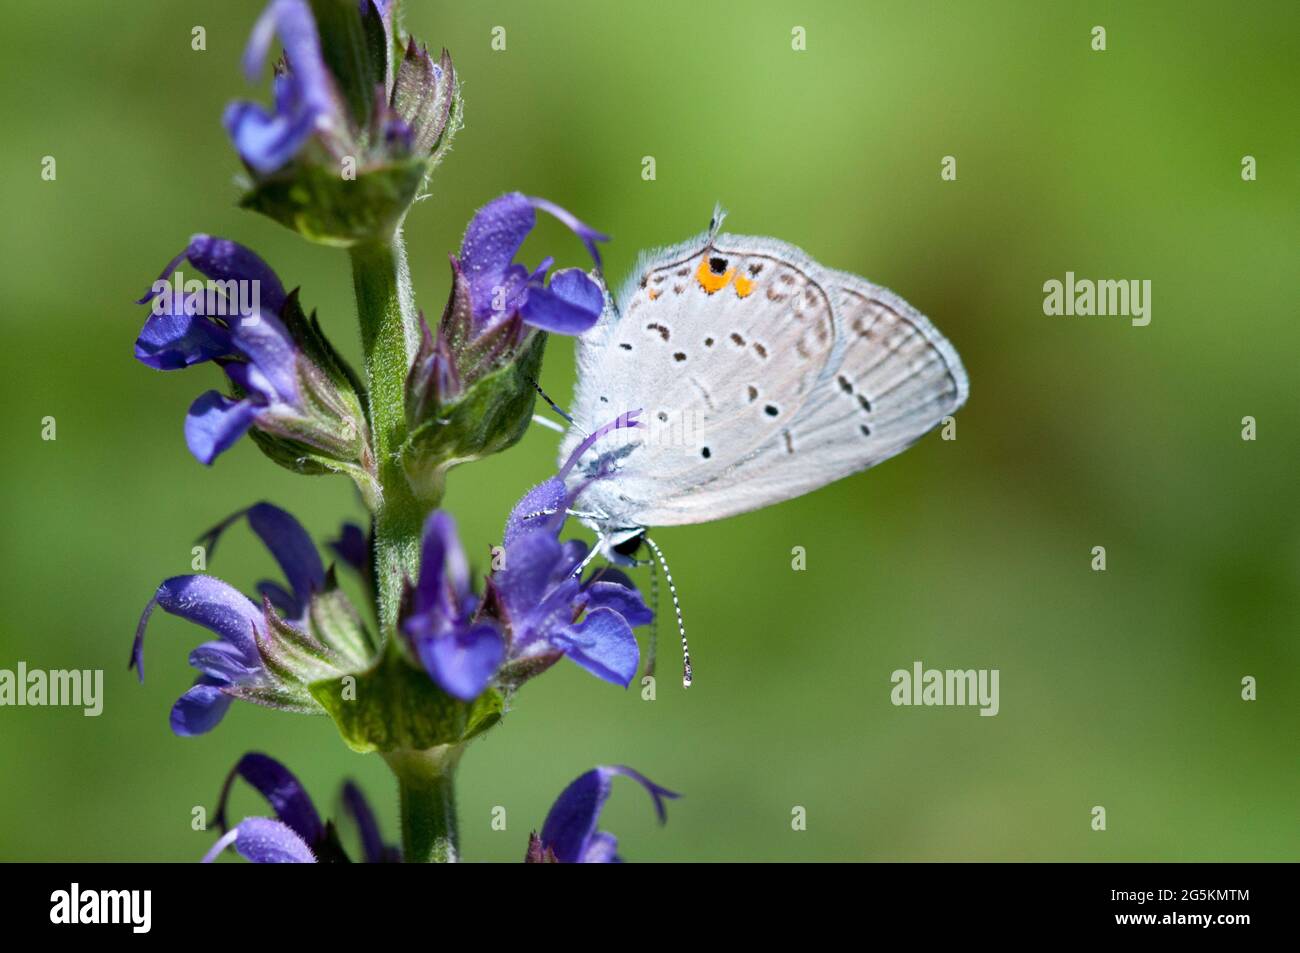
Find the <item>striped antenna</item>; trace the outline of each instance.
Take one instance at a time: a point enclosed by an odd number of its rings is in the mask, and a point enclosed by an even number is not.
[[[529,381],[536,391],[550,407],[554,411],[561,417],[571,425],[575,423],[572,417],[555,403],[541,387],[539,383],[530,377]]]
[[[643,539],[651,549],[663,568],[665,577],[674,606],[681,639],[683,658],[683,687],[688,688],[692,685],[692,669],[686,631],[678,597],[670,569],[658,545],[647,535]]]
[[[645,563],[649,568],[650,589],[652,618],[647,643],[647,658],[643,676],[654,676],[657,658],[657,647],[659,623],[659,588],[657,564],[652,558]]]

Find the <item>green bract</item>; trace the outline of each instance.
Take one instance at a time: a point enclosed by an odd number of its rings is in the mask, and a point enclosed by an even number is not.
[[[418,751],[442,745],[461,745],[498,723],[506,707],[501,693],[490,689],[471,702],[461,702],[436,687],[424,670],[414,667],[395,651],[388,651],[372,668],[323,679],[310,684],[310,694],[333,718],[345,743],[356,752]]]

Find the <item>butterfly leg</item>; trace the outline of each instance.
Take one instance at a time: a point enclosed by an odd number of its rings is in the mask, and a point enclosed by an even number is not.
[[[550,419],[539,414],[535,414],[531,417],[534,422],[558,433],[565,434],[565,429],[560,425]]]

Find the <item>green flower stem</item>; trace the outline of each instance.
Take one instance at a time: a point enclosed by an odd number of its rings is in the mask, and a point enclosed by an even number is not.
[[[407,433],[405,414],[405,380],[420,341],[420,331],[400,229],[390,240],[354,245],[350,252],[368,383],[372,436],[382,496],[375,522],[376,584],[380,622],[384,637],[391,645],[395,640],[398,607],[404,578],[415,579],[418,571],[420,534],[424,518],[438,501],[434,499],[417,499],[407,482],[400,455]]]
[[[384,757],[398,778],[400,791],[400,811],[403,836],[403,858],[404,862],[439,863],[456,862],[459,858],[458,834],[454,794],[454,773],[463,749],[461,745],[446,745],[422,751],[403,750],[385,753]]]
[[[402,466],[401,451],[406,438],[405,381],[420,341],[420,332],[400,230],[389,240],[354,245],[350,252],[368,385],[372,438],[382,496],[375,517],[375,587],[381,631],[389,654],[400,652],[397,627],[403,580],[418,578],[421,525],[441,494],[426,494],[422,500],[413,493]],[[411,862],[448,862],[457,859],[457,841],[454,796],[454,772],[462,749],[458,746],[443,746],[421,751],[400,750],[383,754],[399,780],[404,859]]]

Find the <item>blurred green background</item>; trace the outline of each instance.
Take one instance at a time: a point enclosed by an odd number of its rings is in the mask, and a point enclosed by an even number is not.
[[[1294,3],[882,3],[538,2],[410,3],[407,28],[452,52],[464,83],[467,126],[406,227],[418,299],[435,316],[448,293],[447,259],[475,208],[507,189],[547,196],[612,235],[606,269],[617,281],[642,247],[679,241],[704,227],[716,199],[726,203],[732,231],[775,235],[898,291],[933,318],[963,355],[973,386],[954,443],[933,435],[895,461],[801,499],[716,524],[656,531],[678,581],[696,661],[696,687],[680,689],[673,638],[664,641],[658,699],[651,704],[563,664],[523,689],[504,724],[467,752],[459,781],[466,858],[516,861],[563,785],[595,763],[628,763],[685,795],[659,829],[643,794],[621,781],[603,820],[630,860],[1275,860],[1300,858],[1297,806],[1300,404],[1297,400],[1297,76],[1300,12]],[[264,254],[350,356],[358,353],[347,258],[235,207],[237,162],[218,121],[225,102],[250,95],[236,62],[262,2],[13,2],[0,43],[5,147],[0,155],[3,364],[0,667],[105,669],[105,711],[0,708],[0,859],[198,859],[215,836],[190,829],[191,808],[213,804],[226,769],[251,748],[285,760],[329,812],[345,775],[366,786],[396,838],[396,790],[380,760],[347,752],[329,721],[236,705],[218,730],[197,740],[172,737],[166,713],[192,676],[184,661],[200,632],[173,617],[155,616],[143,688],[125,668],[138,611],[162,577],[188,571],[194,537],[231,511],[263,498],[290,508],[321,541],[362,510],[346,480],[291,476],[244,441],[206,470],[187,455],[180,428],[188,402],[219,379],[211,368],[164,376],[133,362],[130,349],[145,312],[131,303],[195,230],[236,238]],[[515,450],[452,475],[447,502],[481,566],[514,499],[553,469],[557,435],[535,427]],[[912,665],[1001,670],[1001,713],[891,706],[889,674]],[[1042,283],[1070,270],[1082,277],[1151,279],[1153,322],[1043,316]],[[244,529],[224,541],[210,570],[247,590],[274,566]],[[578,242],[547,220],[524,251],[582,264]],[[553,340],[542,384],[564,404],[572,386],[571,344]],[[958,157],[958,181],[940,181],[942,156]],[[1108,51],[1089,50],[1093,25],[1107,27]],[[1258,678],[1258,701],[1240,700],[1242,676]],[[1108,809],[1108,831],[1090,831],[1092,806]],[[1089,570],[1094,545],[1107,547],[1108,571]],[[1258,441],[1240,439],[1242,416],[1258,418]],[[1240,179],[1245,154],[1258,158],[1258,182]],[[791,571],[791,547],[807,547],[808,570]],[[192,26],[207,28],[207,51],[190,50]],[[40,180],[43,155],[57,158],[57,181]],[[40,440],[43,416],[57,418],[57,441]],[[506,27],[507,51],[490,49],[492,27]],[[793,806],[807,808],[807,831],[791,830]],[[507,831],[490,828],[495,805],[507,807]],[[807,51],[791,50],[792,27],[806,28]],[[640,178],[645,155],[656,157],[657,180]],[[236,811],[263,807],[243,790]]]

